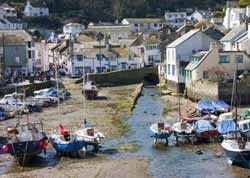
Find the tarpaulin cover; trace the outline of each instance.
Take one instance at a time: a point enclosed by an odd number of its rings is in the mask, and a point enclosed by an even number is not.
[[[248,109],[247,111],[243,111],[241,114],[241,119],[244,120],[245,120],[247,116],[250,116],[250,111]]]
[[[206,113],[206,114],[215,112],[216,111],[223,110],[227,110],[231,107],[229,105],[222,100],[211,100],[203,99],[199,101],[198,101],[197,105],[197,109],[198,111]]]
[[[211,113],[215,111],[215,110],[214,106],[213,106],[211,101],[206,99],[201,99],[203,100],[198,101],[197,105],[197,109],[201,112],[204,111],[211,112]]]
[[[197,133],[201,132],[214,129],[215,128],[211,125],[210,121],[206,120],[198,120],[194,125],[196,132],[199,132]]]
[[[227,110],[231,107],[229,105],[222,100],[215,100],[211,101],[213,106],[216,110]]]
[[[230,132],[234,132],[239,130],[237,127],[237,126],[233,119],[226,119],[228,120],[224,120],[220,122],[219,121],[217,128],[218,126],[218,132],[221,134],[226,134]]]

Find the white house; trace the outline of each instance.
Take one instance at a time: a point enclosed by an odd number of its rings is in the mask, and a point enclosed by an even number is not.
[[[246,17],[246,8],[234,8],[228,7],[230,8],[226,8],[225,16],[223,22],[223,26],[227,29],[231,29],[236,26],[238,26],[245,21]],[[247,8],[249,8],[248,6]]]
[[[182,92],[185,87],[185,68],[190,61],[191,61],[192,55],[198,51],[201,51],[208,50],[211,42],[215,42],[215,40],[203,32],[199,29],[194,29],[185,34],[179,38],[177,39],[166,47],[166,54],[165,75],[164,75],[169,87],[175,90],[178,88]]]
[[[158,31],[163,27],[164,23],[163,19],[157,18],[126,18],[122,20],[122,24],[127,25],[131,26],[130,27],[131,32],[153,32]]]
[[[82,32],[85,28],[85,26],[81,24],[77,23],[69,23],[63,26],[63,32],[65,36],[66,40],[67,39],[71,36],[69,35],[75,36]]]
[[[187,19],[192,21],[197,22],[208,19],[209,17],[209,15],[208,11],[195,10],[191,15],[187,17]]]
[[[101,33],[107,36],[108,36],[110,42],[112,42],[116,43],[121,39],[125,39],[129,38],[130,33],[130,25],[128,24],[124,24],[116,22],[117,23],[112,23],[102,22],[96,23],[90,22],[88,26],[88,31],[99,33]]]
[[[239,40],[237,39],[243,35],[243,34],[247,32],[247,29],[246,24],[242,24],[238,26],[231,28],[233,29],[229,31],[220,41],[223,45],[223,50],[226,51],[233,51],[238,50],[237,43],[236,45],[236,40]]]
[[[156,66],[160,64],[161,58],[160,41],[159,37],[159,33],[149,33],[151,34],[146,33],[142,33],[130,46],[130,50],[134,53],[139,57],[140,57],[142,62],[144,66]]]
[[[49,16],[49,9],[46,7],[41,7],[43,6],[36,7],[33,5],[31,5],[30,1],[27,1],[27,3],[24,10],[24,15],[28,17],[38,17],[45,16]]]
[[[73,77],[78,77],[86,73],[98,72],[111,71],[122,70],[139,68],[140,64],[136,57],[131,55],[128,50],[124,48],[117,47],[115,48],[105,48],[97,49],[99,48],[79,49],[77,50],[67,63],[67,67],[70,75]]]
[[[1,5],[0,8],[0,16],[1,18],[14,17],[16,18],[17,17],[17,13],[15,8],[8,5],[8,4],[5,3]]]
[[[167,25],[169,25],[175,27],[181,27],[187,19],[187,13],[185,12],[165,12],[165,18]]]

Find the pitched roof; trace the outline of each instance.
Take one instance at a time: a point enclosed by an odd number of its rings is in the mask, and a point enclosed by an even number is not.
[[[112,48],[112,51],[116,53],[118,56],[118,57],[127,58],[128,56],[128,50],[125,48]]]
[[[217,29],[213,27],[210,27],[202,31],[205,33],[205,34],[214,39],[218,41],[219,40],[224,37],[225,34],[223,33]]]
[[[164,19],[158,18],[124,18],[130,23],[140,23],[138,24],[143,23],[163,23],[164,21]]]
[[[159,44],[160,42],[159,38],[155,37],[156,36],[153,36],[149,37],[149,38],[145,40],[145,44],[147,45],[154,44]]]
[[[202,57],[201,58],[198,62],[192,62],[194,61],[188,62],[190,63],[186,66],[185,70],[193,71],[191,70],[193,70],[201,64],[206,58],[210,53],[212,51],[201,51],[192,56]]]
[[[220,41],[222,42],[233,41],[238,37],[242,35],[242,34],[246,32],[246,26],[247,25],[243,24],[242,25],[235,27],[224,36]]]
[[[13,35],[5,35],[4,38],[4,44],[7,45],[21,46],[25,46],[26,44],[24,40],[24,39],[19,36]],[[0,44],[3,44],[3,37],[1,34],[0,39]]]
[[[109,57],[113,55],[113,53],[109,51],[105,48],[101,48],[101,50],[98,48],[86,48],[82,49],[78,49],[78,51],[74,53],[77,55],[78,54],[83,55],[87,57],[91,57],[95,58],[97,54],[98,55],[101,51],[101,54]]]
[[[246,32],[236,38],[234,41],[240,42],[244,41],[248,39],[248,33],[246,30]]]
[[[24,30],[0,30],[0,34],[1,36],[3,32],[5,35],[14,35],[22,37],[25,41],[30,41],[32,40],[32,36],[26,31]]]
[[[80,34],[77,38],[77,40],[76,38],[77,42],[81,43],[82,42],[98,42],[96,40],[89,36],[84,34]]]
[[[199,32],[200,32],[200,29],[195,29],[191,30],[180,37],[178,38],[167,46],[167,47],[172,48],[176,47],[187,40],[188,39],[190,38]]]

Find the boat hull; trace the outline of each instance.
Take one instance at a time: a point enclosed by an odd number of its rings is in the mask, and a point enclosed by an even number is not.
[[[159,134],[159,133],[152,131],[150,131],[150,137],[158,139],[166,139],[170,137],[172,133],[173,132],[164,132]]]
[[[209,130],[207,131],[199,132],[198,135],[200,138],[206,139],[210,139],[218,136],[218,130]]]
[[[41,153],[45,149],[38,144],[42,141],[40,140],[37,141],[31,141],[23,142],[11,143],[7,144],[8,148],[9,148],[8,153],[11,155],[21,164],[27,163],[30,159],[31,158],[36,156]]]
[[[225,153],[228,158],[234,163],[243,163],[247,161],[250,161],[250,151],[231,151],[224,148]]]
[[[50,141],[52,145],[57,152],[65,153],[76,152],[80,150],[85,146],[85,142],[83,141],[77,141],[66,143],[68,144],[63,143],[59,143],[55,142],[55,139],[51,138],[50,137]]]
[[[95,99],[96,98],[98,94],[98,90],[85,90],[87,89],[83,90],[83,94],[84,94],[86,99],[91,100]]]

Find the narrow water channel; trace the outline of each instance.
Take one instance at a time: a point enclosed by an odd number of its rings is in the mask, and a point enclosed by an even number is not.
[[[135,144],[138,146],[138,150],[134,152],[128,152],[111,156],[111,159],[138,156],[148,159],[150,163],[150,175],[155,178],[246,178],[250,176],[250,169],[246,169],[229,165],[225,156],[219,144],[190,145],[176,147],[174,137],[170,137],[170,145],[166,147],[162,145],[158,146],[153,145],[153,141],[149,136],[149,128],[151,124],[160,120],[161,104],[159,93],[156,88],[144,88],[141,96],[138,100],[131,117],[126,121],[132,130],[121,139],[109,141],[106,146],[113,147],[124,144]],[[170,124],[174,122],[174,119],[167,118]],[[197,150],[201,150],[203,154],[197,154]]]

